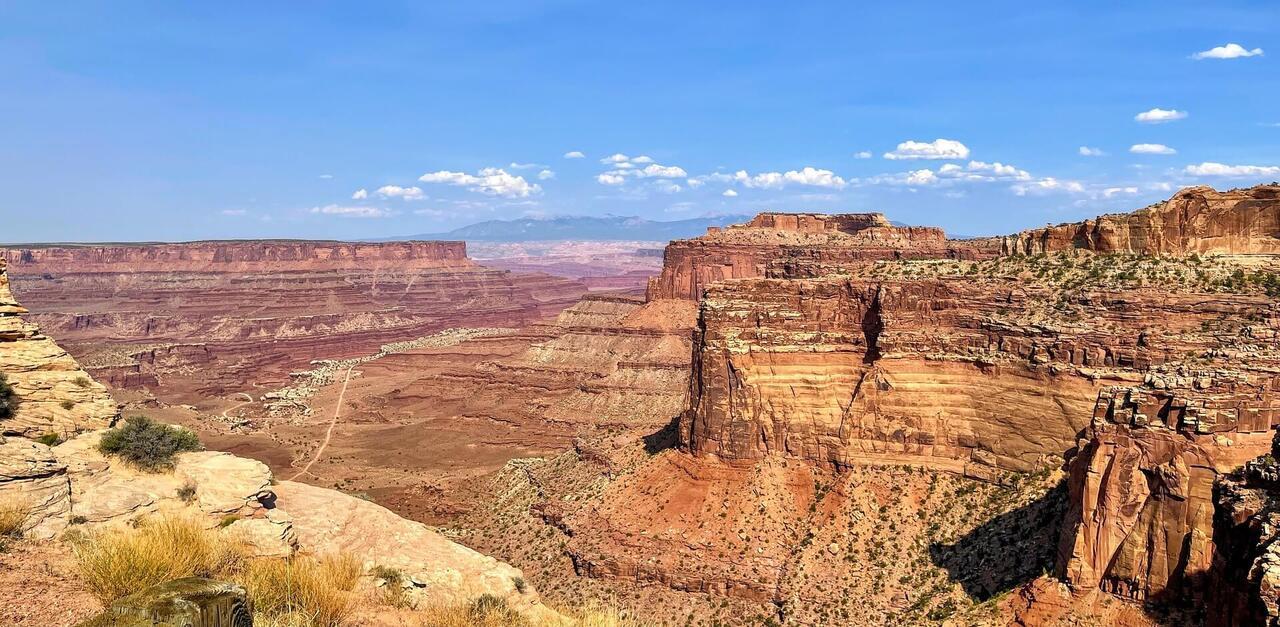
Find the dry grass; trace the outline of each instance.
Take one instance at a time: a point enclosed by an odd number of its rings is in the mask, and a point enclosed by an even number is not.
[[[169,516],[147,520],[134,529],[120,529],[82,536],[72,543],[82,573],[89,588],[105,605],[121,597],[174,579],[193,576],[223,578],[241,568],[246,556],[239,545],[205,529],[196,521],[187,517]]]
[[[9,538],[16,539],[21,537],[24,530],[26,521],[30,513],[30,507],[23,501],[16,499],[7,499],[0,501],[0,539]]]
[[[582,611],[565,613],[565,619],[532,620],[514,611],[503,599],[485,594],[468,604],[435,607],[425,610],[420,623],[420,627],[648,627],[649,624],[624,617],[618,609],[596,605]]]
[[[319,559],[308,557],[298,557],[286,560],[274,559],[251,561],[233,579],[247,589],[254,606],[257,624],[284,626],[304,625],[319,627],[331,627],[343,624],[353,611],[355,596],[352,592],[362,572],[360,564],[348,556],[332,556]]]

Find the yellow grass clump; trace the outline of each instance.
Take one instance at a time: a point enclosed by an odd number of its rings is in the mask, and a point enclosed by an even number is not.
[[[0,540],[7,539],[16,539],[21,537],[24,531],[26,521],[30,514],[30,507],[23,501],[13,498],[0,500]]]
[[[271,626],[290,627],[297,625],[328,627],[342,625],[353,612],[355,596],[352,592],[362,572],[362,566],[349,556],[327,556],[322,558],[302,557],[250,561],[233,579],[248,590],[258,623]]]
[[[106,605],[124,596],[174,579],[197,576],[217,579],[239,570],[245,559],[245,553],[238,544],[204,528],[195,519],[179,516],[165,516],[143,521],[134,529],[119,529],[81,536],[73,542],[73,548],[82,574],[91,592]]]
[[[491,595],[484,595],[467,604],[431,607],[425,610],[419,626],[424,627],[648,627],[649,624],[625,617],[619,609],[598,605],[593,605],[584,610],[567,613],[564,618],[537,620],[528,618],[510,608],[505,600]]]

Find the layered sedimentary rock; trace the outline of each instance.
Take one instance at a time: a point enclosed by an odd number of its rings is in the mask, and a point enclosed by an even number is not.
[[[106,427],[118,415],[118,408],[103,386],[92,380],[73,357],[46,335],[39,326],[24,319],[27,310],[14,299],[9,287],[9,277],[4,259],[0,258],[0,371],[13,389],[16,406],[10,417],[0,417],[0,435],[13,434],[34,437],[50,433],[65,437],[79,431]]]
[[[712,227],[704,237],[672,241],[665,250],[662,273],[649,282],[648,299],[699,299],[705,287],[720,280],[763,277],[770,264],[786,265],[790,261],[827,264],[896,259],[955,258],[983,258],[996,254],[999,245],[993,240],[949,241],[941,229],[934,227],[895,227],[881,214],[844,214],[836,215],[763,213],[747,223],[724,228]]]
[[[1196,253],[1253,254],[1280,254],[1280,185],[1262,185],[1256,187],[1220,192],[1208,187],[1192,187],[1180,191],[1167,201],[1131,213],[1103,215],[1094,219],[1025,231],[1003,238],[1000,249],[1005,254],[1033,254],[1078,249],[1083,249],[1103,253],[1123,253],[1181,255]]]
[[[1280,452],[1280,436],[1268,455],[1255,460],[1220,480],[1215,490],[1214,544],[1216,548],[1210,573],[1205,579],[1209,624],[1217,627],[1280,626],[1280,476],[1280,464],[1276,461]]]
[[[519,326],[547,317],[575,301],[587,289],[581,282],[545,275],[521,275],[480,267],[468,260],[461,242],[401,242],[370,244],[280,241],[241,241],[152,245],[51,247],[7,249],[15,289],[49,333],[55,334],[94,374],[117,388],[147,388],[180,397],[185,393],[214,394],[279,383],[313,359],[351,357],[375,353],[381,345],[421,337],[447,328]]]

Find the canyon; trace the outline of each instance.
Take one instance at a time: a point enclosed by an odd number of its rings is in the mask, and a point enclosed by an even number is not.
[[[15,390],[38,397],[42,388],[74,396],[74,412],[48,402],[4,432],[24,436],[95,429],[122,408],[193,427],[212,448],[262,460],[289,494],[322,486],[373,500],[400,516],[449,529],[450,538],[523,572],[549,603],[575,607],[595,598],[614,598],[646,620],[702,624],[1227,625],[1278,624],[1274,444],[1280,413],[1280,186],[1266,185],[1240,190],[1186,189],[1149,208],[999,237],[955,240],[935,227],[897,226],[881,214],[766,214],[667,245],[659,268],[650,254],[555,244],[544,260],[513,244],[485,251],[509,264],[499,271],[468,258],[462,243],[206,242],[183,244],[11,248],[4,252],[21,305],[0,289],[0,336],[30,343],[57,374],[52,384],[12,375]],[[612,268],[595,282],[586,280],[595,264]]]

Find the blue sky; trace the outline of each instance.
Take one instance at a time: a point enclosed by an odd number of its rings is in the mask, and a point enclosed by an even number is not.
[[[997,233],[1143,206],[1191,183],[1233,187],[1280,179],[1280,2],[1164,2],[636,3],[575,2],[349,3],[0,2],[0,241],[191,239],[233,237],[359,238],[440,231],[484,219],[548,215],[639,215],[659,220],[756,211],[883,211],[892,218],[964,234]]]

